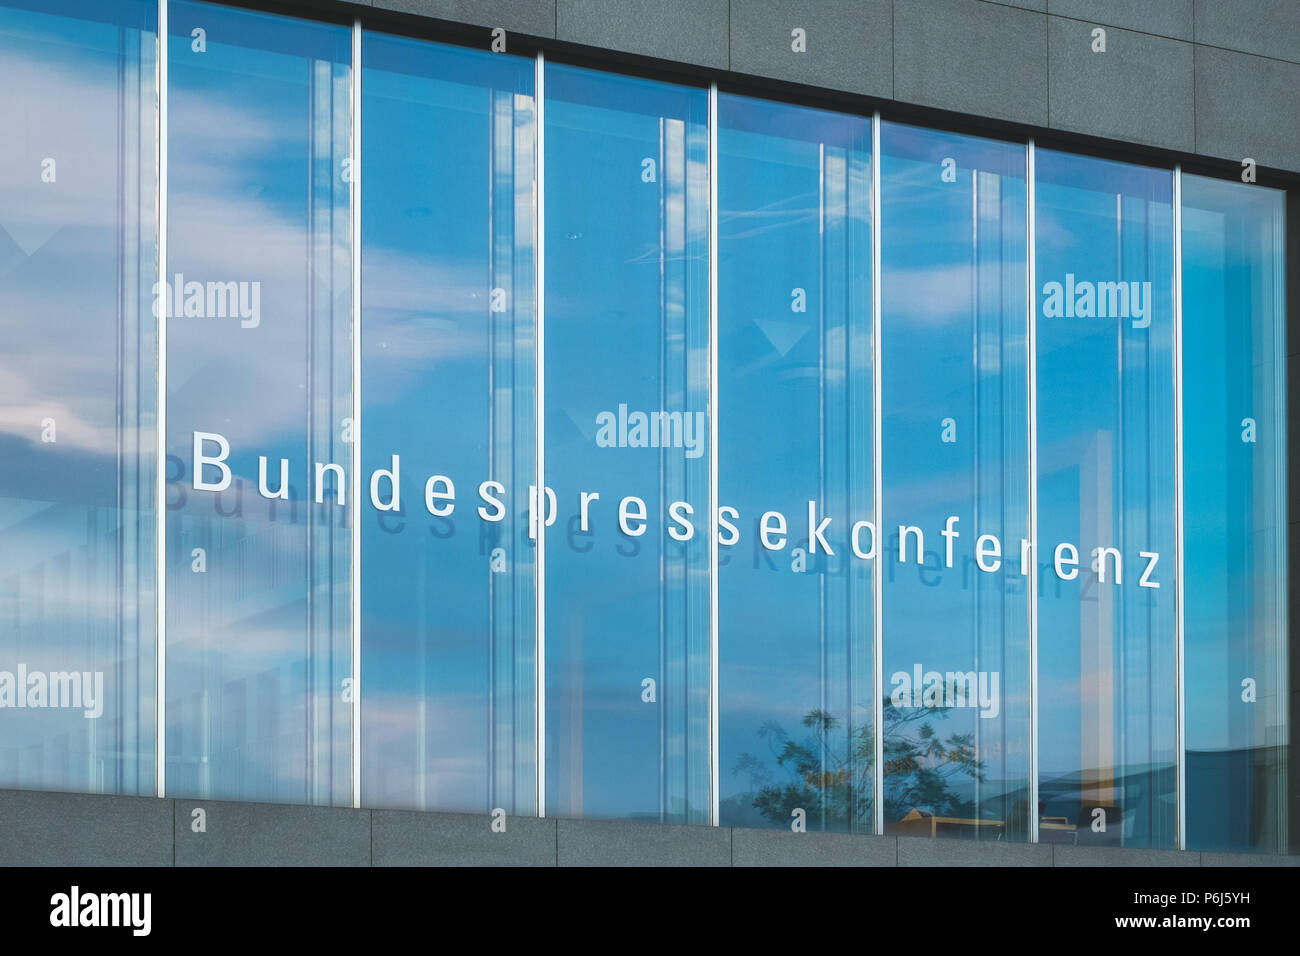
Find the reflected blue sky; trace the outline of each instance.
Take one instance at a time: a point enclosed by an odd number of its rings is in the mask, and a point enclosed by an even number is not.
[[[669,539],[666,509],[674,501],[687,502],[698,516],[708,516],[708,452],[690,458],[686,447],[611,447],[597,443],[597,418],[603,412],[678,413],[697,423],[707,421],[707,105],[705,91],[568,67],[547,65],[546,480],[561,498],[556,523],[546,534],[547,814],[704,822],[708,811],[708,591],[706,523],[686,543]],[[636,538],[618,530],[619,498],[633,495],[645,501],[650,531]],[[603,492],[583,533],[576,498],[581,489]]]
[[[1257,186],[1183,176],[1183,375],[1193,387],[1184,388],[1186,617],[1185,638],[1186,747],[1188,752],[1188,844],[1202,850],[1279,852],[1282,838],[1285,724],[1285,474],[1284,392],[1283,193]]]
[[[131,794],[152,792],[154,739],[153,519],[154,335],[149,296],[155,273],[153,94],[156,3],[116,0],[92,6],[84,3],[0,4],[0,121],[0,336],[0,541],[0,672],[0,696],[9,695],[0,717],[0,786]],[[86,706],[14,709],[13,682],[20,666],[31,674],[74,671],[102,684],[97,716],[87,720]]]
[[[305,503],[312,461],[347,461],[341,426],[350,409],[350,262],[349,187],[341,178],[350,128],[350,32],[347,28],[196,3],[170,4],[168,281],[257,283],[261,313],[252,324],[219,313],[168,318],[168,458],[168,793],[284,802],[338,804],[350,801],[350,710],[342,698],[342,681],[350,674],[349,535],[337,510]],[[232,488],[220,493],[192,489],[190,468],[194,430],[220,432],[231,443]],[[278,458],[289,459],[290,501],[269,501],[258,494],[258,455],[271,459],[271,488],[278,487]],[[199,571],[195,549],[203,549],[204,570]]]
[[[1174,845],[1174,590],[1172,584],[1174,485],[1172,176],[1170,172],[1039,149],[1036,220],[1039,321],[1037,326],[1038,506],[1040,557],[1039,636],[1040,801],[1046,823],[1082,827],[1080,836],[1097,843],[1166,847]],[[1072,275],[1077,283],[1148,282],[1149,325],[1134,316],[1061,316],[1048,313],[1045,290],[1050,282],[1069,283]],[[1123,584],[1101,583],[1088,558],[1094,547],[1116,547],[1127,564]],[[1078,577],[1067,582],[1055,574],[1049,549],[1064,540],[1078,545],[1082,557]],[[1141,550],[1161,554],[1157,589],[1136,587]],[[1104,818],[1106,831],[1093,830],[1090,823]]]
[[[532,204],[534,130],[532,61],[370,34],[363,49],[363,153],[370,190],[362,221],[363,303],[363,473],[389,466],[392,453],[402,456],[402,513],[382,516],[368,509],[362,528],[362,671],[367,685],[362,729],[363,791],[367,805],[442,810],[536,812],[534,681],[534,546],[526,534],[527,488],[534,480],[532,383],[534,322]],[[459,502],[450,516],[432,516],[424,505],[424,482],[435,473],[452,477]],[[504,486],[505,520],[489,523],[478,518],[477,485],[490,478]]]
[[[925,708],[922,687],[885,710],[885,820],[888,832],[930,834],[932,825],[917,814],[940,818],[933,832],[982,839],[1027,840],[1028,708],[1028,605],[1016,552],[1027,531],[1028,425],[1025,319],[1026,221],[1026,147],[887,123],[882,124],[882,262],[883,518],[888,566],[884,594],[884,696],[903,686],[893,675],[935,674],[974,673],[988,690],[977,706],[958,706],[955,679],[951,706]],[[895,564],[900,522],[925,530],[925,569]],[[974,563],[976,537],[995,534],[1007,559],[992,573]],[[952,568],[948,568],[945,540],[937,534],[956,515]]]
[[[719,563],[719,710],[721,823],[731,825],[789,827],[794,809],[805,810],[809,829],[871,830],[873,597],[870,564],[848,558],[848,520],[871,514],[871,452],[870,121],[734,96],[720,96],[718,141],[719,263],[719,501],[738,511],[739,544],[721,548]],[[835,556],[808,554],[807,501],[833,520],[826,536]],[[760,545],[758,520],[769,509],[786,516],[789,541],[778,551]]]

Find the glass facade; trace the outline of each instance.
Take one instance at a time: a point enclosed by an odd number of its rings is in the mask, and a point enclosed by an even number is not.
[[[723,536],[718,560],[719,654],[720,821],[725,825],[788,827],[799,809],[812,829],[872,832],[874,745],[874,586],[872,564],[852,557],[851,523],[874,520],[871,241],[871,120],[779,105],[735,96],[718,97],[718,278],[719,504],[736,530]],[[856,543],[864,551],[875,546],[867,528],[861,528]],[[818,536],[811,532],[828,516],[833,520]]]
[[[1171,572],[1175,550],[1174,175],[1169,171],[1038,150],[1035,225],[1039,295],[1036,346],[1037,375],[1038,655],[1041,832],[1066,834],[1076,842],[1171,847],[1176,841],[1176,588]]]
[[[156,713],[155,545],[157,322],[150,311],[156,279],[157,191],[155,127],[156,3],[135,0],[106,2],[0,5],[0,77],[10,94],[0,98],[0,123],[7,132],[0,153],[0,364],[0,731],[0,787],[142,794],[154,792]]]
[[[350,802],[351,710],[341,699],[350,670],[350,530],[332,499],[318,494],[334,477],[313,475],[313,464],[346,461],[346,419],[351,413],[351,235],[346,161],[350,142],[351,37],[348,28],[202,4],[175,2],[169,6],[167,268],[159,295],[167,325],[166,792],[187,796],[338,805]]]
[[[157,0],[0,0],[0,122],[11,133],[0,148],[0,787],[241,800],[1113,846],[1288,852],[1288,698],[1284,191],[1007,141],[188,0]]]
[[[1274,852],[1285,846],[1287,713],[1286,500],[1285,392],[1284,193],[1193,176],[1182,177],[1183,376],[1197,386],[1183,391],[1185,576],[1189,582],[1185,608],[1187,844],[1191,849]]]
[[[538,498],[537,521],[546,520],[545,627],[545,805],[550,815],[616,817],[687,823],[708,821],[709,580],[707,535],[696,528],[709,511],[708,354],[709,335],[707,93],[702,90],[548,64],[545,79],[546,246],[545,273],[545,502]]]
[[[511,813],[536,813],[534,680],[535,572],[526,501],[535,470],[534,109],[532,62],[369,34],[362,47],[362,150],[369,184],[361,221],[362,300],[361,347],[363,465],[381,505],[365,507],[361,527],[361,664],[367,686],[361,722],[362,790],[369,805],[466,810],[501,807]],[[456,150],[438,148],[447,137],[459,144]]]
[[[1023,841],[1028,839],[1029,707],[1028,590],[1015,553],[1028,534],[1027,223],[1026,147],[883,122],[881,130],[882,327],[881,336],[884,589],[884,830],[904,834]]]

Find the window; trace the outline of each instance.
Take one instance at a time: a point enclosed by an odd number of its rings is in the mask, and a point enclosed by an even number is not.
[[[876,548],[872,534],[856,522],[874,522],[871,254],[871,121],[733,96],[720,96],[718,143],[718,276],[719,504],[731,528],[723,532],[719,558],[719,652],[720,822],[727,825],[789,827],[801,812],[807,828],[871,832],[874,764],[873,566],[852,553]]]
[[[367,185],[362,224],[362,316],[363,476],[395,471],[400,498],[392,499],[394,479],[382,477],[376,487],[382,507],[363,506],[361,599],[363,796],[368,806],[536,813],[535,692],[535,548],[527,527],[528,488],[535,482],[533,184],[534,122],[533,61],[368,34],[363,49],[363,167]]]
[[[1028,579],[1019,556],[1028,532],[1029,431],[1026,336],[1026,148],[1016,145],[886,123],[882,125],[882,312],[884,643],[884,830],[901,834],[1020,841],[1028,839],[1029,675]]]
[[[1185,175],[1182,184],[1182,313],[1185,564],[1185,645],[1187,838],[1190,849],[1284,852],[1286,718],[1286,546],[1284,376],[1284,194],[1270,189]]]
[[[617,817],[677,822],[707,822],[709,793],[708,372],[707,98],[703,91],[551,64],[546,74],[546,313],[545,318],[546,484],[556,497],[537,504],[538,521],[546,517],[546,807],[547,815]]]
[[[350,672],[351,530],[333,496],[333,472],[318,480],[314,463],[347,465],[351,407],[351,231],[345,161],[349,158],[351,40],[347,28],[196,3],[173,2],[169,14],[168,260],[166,277],[168,494],[167,537],[167,793],[195,796],[330,805],[350,802],[351,709],[344,699]]]
[[[1175,535],[1173,176],[1170,172],[1039,149],[1036,184],[1038,521],[1039,803],[1041,839],[1068,838],[1078,843],[1171,848],[1176,842]]]
[[[154,791],[155,598],[156,342],[153,314],[156,181],[154,128],[156,4],[130,0],[108,0],[93,7],[67,1],[0,8],[0,117],[5,136],[0,152],[0,405],[0,708],[0,786],[145,795]]]

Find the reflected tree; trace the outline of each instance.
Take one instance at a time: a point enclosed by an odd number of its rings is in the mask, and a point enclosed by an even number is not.
[[[735,776],[747,775],[754,790],[753,807],[776,825],[789,825],[794,809],[804,809],[812,825],[830,830],[870,830],[874,742],[870,727],[845,728],[841,719],[826,711],[813,708],[801,718],[802,734],[794,738],[776,721],[766,721],[759,729],[759,737],[768,742],[769,756],[742,752],[732,770]],[[898,820],[914,808],[939,816],[972,816],[975,812],[974,801],[962,797],[953,786],[955,776],[982,782],[986,767],[977,756],[972,733],[941,734],[933,722],[946,716],[947,708],[898,708],[888,698],[883,703],[884,811],[886,820]]]

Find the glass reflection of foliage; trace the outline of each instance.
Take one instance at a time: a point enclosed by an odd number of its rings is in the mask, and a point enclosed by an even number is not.
[[[915,808],[943,817],[974,817],[977,812],[977,801],[963,798],[950,785],[951,779],[962,775],[976,782],[984,781],[985,765],[978,757],[973,733],[953,733],[945,737],[934,728],[931,717],[946,717],[948,708],[896,708],[888,698],[884,703],[884,728],[883,751],[885,764],[884,817],[887,821],[900,819]]]
[[[732,775],[748,775],[754,790],[753,807],[776,825],[787,825],[796,809],[805,809],[813,826],[826,830],[870,829],[874,743],[870,727],[860,727],[851,735],[840,734],[841,719],[821,709],[812,709],[800,721],[806,732],[801,738],[792,737],[777,721],[765,721],[757,735],[769,743],[770,759],[746,751],[737,758]],[[883,752],[885,765],[884,812],[886,820],[898,820],[914,809],[942,817],[974,817],[977,804],[961,796],[949,782],[959,776],[983,782],[985,765],[977,756],[973,733],[945,734],[935,728],[935,718],[945,718],[948,708],[898,708],[887,697],[883,704]]]

